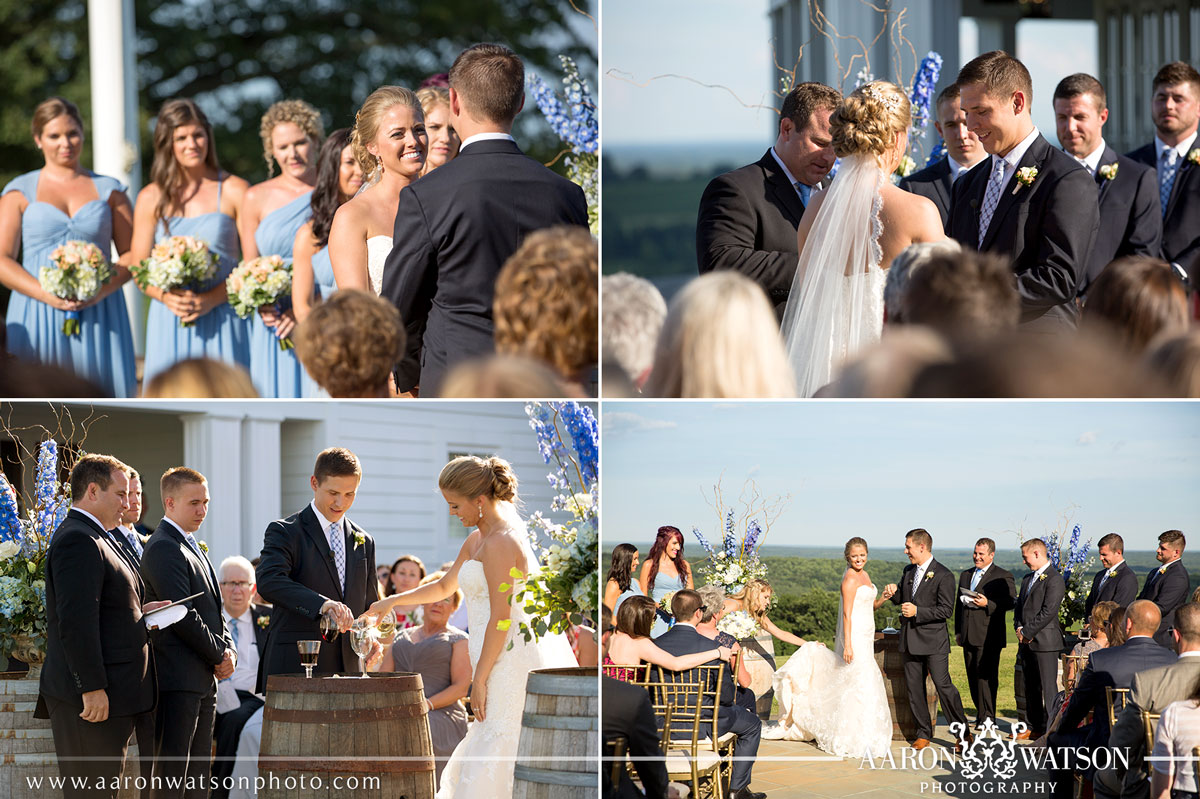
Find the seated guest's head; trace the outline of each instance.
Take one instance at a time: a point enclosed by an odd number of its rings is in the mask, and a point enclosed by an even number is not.
[[[929,261],[935,255],[956,255],[962,251],[961,245],[954,239],[947,239],[937,242],[922,242],[913,244],[906,248],[893,259],[887,273],[884,291],[885,315],[885,323],[890,326],[905,323],[902,307],[902,298],[905,293],[912,274]]]
[[[713,584],[706,584],[695,591],[700,596],[702,604],[701,624],[714,623],[723,616],[726,598],[724,591],[720,586]]]
[[[246,370],[238,365],[207,358],[194,358],[177,362],[167,369],[153,376],[143,389],[143,398],[258,398],[257,393]]]
[[[464,361],[450,369],[440,390],[440,396],[444,398],[528,398],[579,397],[578,386],[573,390],[550,368],[543,363],[528,357],[512,355],[497,355],[489,357]]]
[[[358,290],[341,290],[314,307],[307,318],[299,324],[293,337],[297,355],[309,375],[333,397],[387,397],[389,375],[404,352],[405,334],[398,310],[389,302],[369,292]]]
[[[641,594],[629,597],[622,602],[618,608],[616,616],[616,631],[620,632],[635,638],[649,637],[656,617],[656,603],[651,599]]]
[[[493,308],[497,354],[524,355],[548,364],[566,381],[582,385],[588,381],[588,372],[598,364],[598,244],[587,228],[562,226],[536,231],[528,235],[502,268],[496,280]]]
[[[1126,637],[1126,621],[1127,607],[1119,607],[1113,610],[1106,628],[1109,647],[1115,647],[1124,644]]]
[[[1192,398],[1200,398],[1200,329],[1183,335],[1166,338],[1151,349],[1147,356],[1147,363],[1173,390],[1173,396]]]
[[[240,618],[249,609],[256,590],[255,571],[249,560],[241,556],[229,556],[222,561],[218,570],[223,608],[234,619]]]
[[[694,625],[699,621],[702,611],[702,601],[700,596],[696,591],[688,589],[680,589],[674,593],[671,603],[672,614],[675,619],[676,623],[686,623]]]
[[[603,276],[601,290],[603,298],[602,309],[602,351],[605,361],[618,363],[633,385],[639,389],[645,382],[653,363],[655,345],[667,314],[667,304],[659,291],[650,281],[632,274],[623,272]]]
[[[1090,618],[1090,628],[1093,632],[1093,638],[1099,638],[1106,643],[1108,639],[1108,626],[1114,612],[1120,607],[1115,601],[1100,601],[1093,606]]]
[[[690,281],[673,300],[657,344],[654,366],[645,387],[646,395],[658,397],[795,397],[795,383],[772,307],[759,286],[739,273],[731,271],[709,272]]]
[[[1200,650],[1200,605],[1193,600],[1177,609],[1173,625],[1174,631],[1173,635],[1176,642],[1176,651],[1180,653]]]
[[[387,585],[389,595],[399,593],[413,589],[422,583],[426,576],[426,569],[422,560],[414,554],[405,554],[397,558],[390,568]]]
[[[1084,329],[1098,331],[1107,335],[1131,352],[1141,355],[1155,337],[1182,335],[1188,330],[1188,311],[1186,290],[1182,281],[1166,261],[1140,256],[1132,256],[1115,260],[1104,269],[1088,290],[1081,323]]]
[[[1125,626],[1127,639],[1136,636],[1154,636],[1158,629],[1161,621],[1161,612],[1156,604],[1149,600],[1136,600],[1126,608]]]
[[[448,74],[449,97],[452,123],[464,140],[477,132],[498,129],[506,131],[511,129],[515,117],[523,107],[525,78],[523,63],[513,51],[499,44],[479,43],[464,50],[455,60]]]
[[[825,179],[835,163],[835,157],[830,130],[830,117],[842,102],[842,95],[836,90],[818,82],[804,82],[794,86],[786,96],[781,107],[778,134],[774,149],[795,179],[809,186],[813,186]]]
[[[1020,300],[1016,290],[1015,276],[1007,259],[993,254],[966,251],[955,254],[934,254],[911,274],[901,299],[902,317],[905,323],[927,325],[956,340],[965,336],[984,338],[1014,329],[1020,319]]]
[[[818,397],[886,398],[907,396],[912,389],[914,378],[929,365],[953,362],[953,354],[950,346],[943,337],[928,327],[912,325],[889,326],[881,340],[867,349],[848,363],[835,381],[816,392]]]
[[[20,360],[6,353],[0,345],[0,396],[8,398],[27,397],[86,398],[102,397],[107,393],[94,383],[58,366]],[[0,341],[4,338],[0,325]]]

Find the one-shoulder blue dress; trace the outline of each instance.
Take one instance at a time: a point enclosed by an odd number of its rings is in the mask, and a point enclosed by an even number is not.
[[[247,318],[250,322],[251,378],[261,398],[296,398],[301,396],[301,375],[303,370],[293,350],[281,350],[273,328],[268,327],[256,313]],[[311,190],[263,217],[255,233],[255,242],[260,256],[281,255],[287,263],[292,261],[294,237],[311,216]]]
[[[191,358],[206,357],[236,364],[249,370],[249,320],[239,319],[228,303],[222,303],[185,328],[180,323],[180,319],[161,302],[152,300],[148,314],[144,377],[146,381],[180,361]],[[171,236],[186,235],[205,241],[213,254],[218,257],[218,271],[212,280],[200,288],[201,292],[212,289],[224,281],[240,260],[240,241],[234,219],[226,214],[216,211],[191,217],[170,217],[168,230],[160,220],[155,233],[155,243]],[[220,205],[220,187],[218,193],[218,209]]]
[[[129,318],[123,292],[115,291],[103,300],[79,312],[80,332],[72,337],[62,333],[67,313],[14,290],[10,296],[6,319],[7,348],[17,358],[61,366],[97,384],[108,397],[130,397],[136,391],[136,364]],[[88,241],[98,246],[107,259],[112,257],[112,213],[108,201],[113,192],[124,192],[127,188],[113,178],[89,172],[99,198],[82,205],[71,218],[57,207],[36,199],[40,169],[20,176],[7,183],[0,195],[19,190],[29,203],[21,218],[22,266],[36,278],[41,267],[50,265],[50,254],[57,247],[71,240]]]
[[[337,291],[336,282],[329,253],[327,245],[312,255],[312,265],[316,295],[325,300]],[[301,367],[301,396],[305,398],[327,398],[328,394]]]

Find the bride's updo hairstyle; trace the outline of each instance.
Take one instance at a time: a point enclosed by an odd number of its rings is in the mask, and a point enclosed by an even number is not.
[[[861,546],[865,552],[869,553],[869,549],[866,541],[860,537],[853,537],[846,542],[844,549],[844,558],[848,565],[850,562],[850,553],[852,548],[856,546]]]
[[[516,475],[509,463],[501,458],[493,456],[486,459],[468,455],[455,458],[444,467],[439,476],[438,483],[440,489],[468,498],[484,496],[503,501],[516,502],[518,482]]]
[[[884,155],[894,148],[897,135],[908,129],[911,123],[911,107],[909,99],[899,87],[887,81],[876,81],[861,86],[848,95],[830,117],[830,127],[834,152],[839,158],[869,154],[881,161]]]
[[[355,157],[363,173],[365,183],[372,183],[379,175],[380,161],[368,151],[367,144],[373,141],[378,133],[380,121],[385,112],[396,105],[406,105],[413,111],[414,121],[423,121],[424,117],[421,105],[415,93],[404,87],[388,85],[378,88],[369,95],[357,113],[351,140]]]

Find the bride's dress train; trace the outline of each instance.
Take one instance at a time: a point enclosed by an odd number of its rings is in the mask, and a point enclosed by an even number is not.
[[[805,643],[775,672],[773,680],[781,714],[779,723],[763,730],[763,738],[816,742],[820,750],[843,757],[882,756],[890,750],[893,727],[882,675],[874,657],[874,620],[873,605],[877,589],[872,585],[857,588],[851,614],[853,662],[847,665],[843,659],[844,641],[842,608],[839,604],[835,647],[832,651],[816,642]]]

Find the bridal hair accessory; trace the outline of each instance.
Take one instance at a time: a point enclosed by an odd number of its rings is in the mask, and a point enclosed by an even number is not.
[[[1014,187],[1012,194],[1015,195],[1019,190],[1021,186],[1031,186],[1038,174],[1038,169],[1032,166],[1019,169],[1016,174],[1018,185]]]
[[[1100,166],[1097,171],[1103,179],[1109,181],[1113,180],[1117,176],[1119,164],[1117,162],[1113,162],[1112,164]]]
[[[901,107],[901,98],[894,93],[888,92],[882,88],[879,83],[871,83],[863,88],[863,95],[882,104],[889,113],[895,113],[899,111]]]

